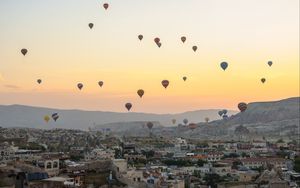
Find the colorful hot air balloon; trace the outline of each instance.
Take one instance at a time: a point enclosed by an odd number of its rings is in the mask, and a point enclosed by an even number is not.
[[[40,84],[42,83],[42,80],[41,79],[37,79],[37,83]]]
[[[125,106],[128,111],[130,111],[131,107],[132,109],[132,104],[130,103],[126,103]]]
[[[160,83],[162,84],[164,88],[167,88],[169,84],[169,81],[168,80],[164,80]]]
[[[103,81],[99,81],[98,84],[101,88],[102,87],[104,83]]]
[[[218,115],[221,116],[223,115],[223,111],[221,110],[222,111],[218,111]]]
[[[172,119],[172,124],[175,124],[176,123],[176,119]]]
[[[147,122],[146,126],[147,126],[150,131],[153,127],[155,125],[151,122]]]
[[[185,77],[184,75],[183,80],[186,81],[187,79],[186,75]]]
[[[223,70],[225,71],[227,69],[228,65],[228,63],[226,62],[222,62],[220,65]]]
[[[184,119],[183,122],[186,126],[188,122],[188,119]]]
[[[247,108],[247,104],[243,102],[242,102],[238,104],[238,109],[241,111],[239,112],[244,112]]]
[[[210,119],[207,117],[205,117],[205,122],[208,123]]]
[[[140,97],[141,99],[144,94],[144,90],[140,89],[137,91],[137,93]]]
[[[195,53],[197,50],[197,46],[193,46],[192,48]]]
[[[58,121],[57,120],[59,117],[58,113],[54,113],[53,115],[52,113],[52,118],[54,121]]]
[[[89,23],[88,25],[90,29],[92,29],[94,25],[93,23]]]
[[[157,45],[160,41],[160,38],[156,37],[154,40],[154,41]]]
[[[44,120],[47,124],[49,122],[50,118],[47,114],[45,117],[44,115]]]
[[[184,36],[183,37],[182,35],[181,40],[183,44],[186,40],[186,37]]]
[[[106,11],[108,9],[109,5],[108,3],[104,3],[103,6],[105,9]]]
[[[83,84],[82,83],[78,83],[77,86],[80,91],[83,87]]]
[[[265,78],[261,78],[261,82],[264,83],[265,83],[266,79]]]
[[[267,64],[271,67],[273,63],[272,61],[268,61]]]
[[[22,50],[21,48],[21,53],[25,56],[27,54],[28,50],[24,48]]]
[[[143,35],[138,35],[138,39],[141,41],[143,39]]]

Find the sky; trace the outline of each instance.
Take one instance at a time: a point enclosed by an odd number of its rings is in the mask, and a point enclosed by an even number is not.
[[[17,104],[67,109],[78,109],[125,112],[125,102],[132,102],[132,112],[173,113],[202,109],[236,109],[239,102],[270,101],[299,96],[299,0],[185,0],[142,0],[42,0],[0,0],[0,105]],[[161,48],[157,47],[153,40],[156,37],[160,37],[162,44]],[[165,90],[160,83],[165,79],[170,81],[169,87]],[[219,67],[222,61],[228,62],[228,67],[225,72]],[[141,100],[136,93],[138,89],[144,89],[145,93]],[[25,57],[19,51],[23,48],[27,48],[28,52]],[[85,85],[80,92],[76,86],[80,82]],[[187,40],[184,44],[180,41],[180,36],[186,36]],[[102,89],[97,85],[100,80],[105,81]],[[103,3],[109,3],[108,11],[103,8]],[[145,37],[141,42],[137,37],[140,33]],[[195,44],[199,49],[195,52],[191,49]],[[88,23],[94,23],[93,30],[88,27]],[[260,78],[267,78],[264,84],[260,83]],[[268,60],[274,62],[270,68],[267,64]],[[42,79],[42,84],[37,84],[36,79]],[[183,76],[187,77],[186,81],[181,80]]]

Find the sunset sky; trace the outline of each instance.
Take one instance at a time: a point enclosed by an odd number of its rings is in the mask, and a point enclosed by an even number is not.
[[[241,101],[247,102],[277,100],[285,98],[299,96],[299,0],[153,0],[0,0],[0,104],[19,104],[68,109],[79,109],[126,112],[124,105],[127,101],[133,103],[132,112],[175,113],[199,109],[224,108],[237,110],[237,103]],[[159,49],[152,39],[159,36],[163,46]],[[230,64],[225,72],[219,67],[223,60]],[[141,100],[135,92],[139,89],[145,89],[145,94]],[[171,84],[165,90],[160,83],[167,78]],[[28,54],[24,57],[19,51],[23,48],[28,48]],[[76,86],[78,82],[84,83],[84,87],[80,92]],[[187,40],[184,44],[180,41],[180,36],[186,36]],[[104,85],[101,89],[97,83],[100,79],[104,81]],[[107,2],[111,6],[105,11],[102,5]],[[140,33],[145,37],[141,42],[137,37]],[[38,78],[43,80],[41,86],[35,82]],[[87,25],[92,22],[95,27],[91,30]],[[197,53],[191,49],[194,45],[198,46]],[[266,65],[269,60],[273,61],[273,67]],[[259,82],[262,77],[266,78],[266,84]],[[182,79],[183,75],[188,77],[186,83]]]

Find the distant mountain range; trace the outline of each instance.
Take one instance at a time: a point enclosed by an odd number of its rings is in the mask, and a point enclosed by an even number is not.
[[[0,127],[18,127],[41,128],[56,128],[79,129],[86,130],[90,127],[98,126],[99,127],[113,127],[114,125],[123,126],[130,128],[130,122],[136,125],[140,125],[148,121],[158,122],[162,126],[175,126],[179,123],[182,123],[183,119],[187,118],[191,122],[197,123],[198,122],[203,122],[205,117],[209,117],[212,121],[220,118],[217,112],[221,109],[203,110],[192,111],[176,114],[162,114],[140,113],[131,112],[127,113],[108,112],[98,111],[69,110],[64,110],[47,108],[18,105],[0,105]],[[50,115],[54,113],[59,113],[59,119],[55,122],[51,119],[47,124],[43,119],[45,115]],[[235,111],[228,111],[228,115],[232,115],[238,113]],[[176,124],[172,125],[172,119],[176,119]]]

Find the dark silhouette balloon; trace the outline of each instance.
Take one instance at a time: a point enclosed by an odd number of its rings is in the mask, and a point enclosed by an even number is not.
[[[153,127],[155,125],[151,122],[147,122],[146,126],[147,126],[150,131]]]
[[[247,108],[247,104],[243,102],[242,102],[238,104],[238,109],[241,111],[239,112],[244,112]]]
[[[223,115],[223,111],[221,110],[222,111],[218,111],[218,115],[221,116]]]
[[[138,39],[141,41],[143,39],[143,35],[138,35]]]
[[[131,107],[132,109],[132,104],[130,103],[126,103],[125,106],[128,111],[130,111]]]
[[[268,65],[271,67],[273,63],[272,61],[268,61]]]
[[[265,78],[261,78],[261,82],[264,83],[265,83],[266,79]]]
[[[54,113],[53,115],[52,113],[52,118],[54,121],[58,121],[57,120],[59,117],[58,113]]]
[[[183,37],[182,35],[181,40],[183,44],[186,40],[186,37],[184,36]]]
[[[25,56],[27,54],[28,50],[24,48],[22,50],[21,48],[21,53]]]
[[[185,77],[184,75],[183,80],[186,81],[187,79],[186,75]]]
[[[39,78],[37,81],[38,84],[41,84],[42,82],[41,78],[40,80]]]
[[[158,42],[157,45],[159,48],[161,47],[162,43]]]
[[[140,97],[141,99],[144,94],[144,90],[140,89],[137,91],[137,93]]]
[[[80,91],[83,87],[83,84],[82,83],[78,83],[77,86]]]
[[[222,114],[227,114],[228,111],[225,109],[221,111],[224,113]]]
[[[101,88],[102,87],[104,83],[103,81],[99,81],[98,84]]]
[[[156,37],[154,40],[154,41],[156,44],[160,42],[160,38]]]
[[[226,62],[222,62],[220,65],[223,70],[225,71],[227,69],[228,65],[228,63]]]
[[[89,23],[88,25],[90,29],[92,29],[94,25],[93,23]]]
[[[104,3],[103,6],[105,9],[106,11],[108,9],[109,5],[108,3]]]
[[[192,48],[195,53],[197,50],[197,46],[193,46]]]
[[[163,80],[161,83],[164,88],[167,88],[169,84],[169,81],[167,80]]]
[[[183,122],[186,126],[188,122],[188,119],[184,119]]]

